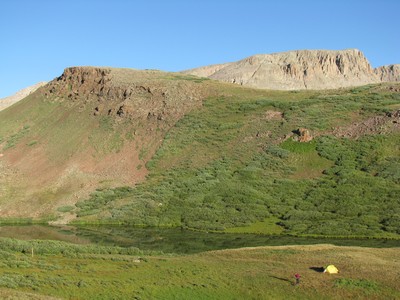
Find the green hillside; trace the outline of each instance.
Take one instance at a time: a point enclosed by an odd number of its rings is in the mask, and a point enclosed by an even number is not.
[[[230,90],[231,94],[209,98],[204,103],[203,107],[186,115],[169,131],[157,153],[147,165],[150,171],[147,180],[133,189],[99,190],[86,201],[78,203],[78,222],[89,222],[99,219],[107,222],[154,226],[180,226],[204,230],[223,230],[238,232],[282,233],[314,235],[398,237],[400,225],[399,212],[400,172],[400,135],[394,119],[368,132],[354,128],[355,139],[336,136],[333,127],[348,128],[352,124],[391,112],[400,107],[400,97],[398,93],[391,93],[387,86],[368,86],[357,89],[322,92],[271,92],[242,89]],[[309,129],[316,138],[306,144],[293,140],[290,133],[301,127]]]
[[[140,71],[125,69],[104,69],[83,67],[66,69],[64,74],[36,92],[0,113],[0,204],[3,221],[14,222],[16,218],[30,218],[36,220],[64,218],[69,210],[78,200],[88,197],[96,188],[115,187],[134,184],[144,180],[147,173],[145,165],[159,146],[166,132],[188,111],[201,105],[202,93],[209,94],[213,91],[212,87],[203,92],[202,81],[192,77],[155,71]],[[62,222],[67,222],[72,216],[68,215]]]
[[[202,230],[224,230],[230,232],[254,232],[280,234],[383,237],[398,238],[400,234],[400,144],[399,115],[400,103],[399,84],[374,85],[350,89],[319,91],[284,92],[250,89],[187,76],[151,71],[141,73],[123,70],[110,70],[110,75],[73,74],[55,83],[56,91],[49,96],[48,90],[42,90],[0,113],[0,131],[3,167],[18,179],[6,184],[0,201],[9,208],[7,217],[50,218],[82,223],[105,223],[153,226],[179,226]],[[33,213],[13,213],[11,203],[27,205]],[[31,181],[13,169],[41,175]],[[298,129],[305,129],[311,140],[304,143]],[[109,88],[107,98],[99,84]],[[91,85],[83,88],[90,78]]]

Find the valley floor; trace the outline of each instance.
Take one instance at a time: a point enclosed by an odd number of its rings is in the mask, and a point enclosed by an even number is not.
[[[400,299],[399,271],[400,267],[400,252],[398,248],[384,249],[353,247],[341,247],[328,245],[260,247],[205,252],[193,255],[163,255],[150,253],[145,255],[97,254],[87,251],[80,253],[72,248],[52,254],[32,254],[29,249],[18,250],[13,241],[10,240],[0,245],[0,297],[4,299],[64,299],[352,299]],[[322,268],[332,263],[338,267],[340,273],[330,275],[321,272]],[[301,275],[300,285],[294,285],[296,272]]]

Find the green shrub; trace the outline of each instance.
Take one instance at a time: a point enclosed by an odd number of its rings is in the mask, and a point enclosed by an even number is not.
[[[266,148],[266,152],[273,155],[273,156],[281,158],[288,158],[290,153],[289,151],[278,146],[275,145],[271,145]]]
[[[69,212],[70,212],[74,210],[76,208],[73,206],[60,206],[62,207],[58,207],[57,210],[59,212],[64,212],[62,213]]]
[[[38,143],[39,142],[35,140],[33,141],[32,141],[26,144],[28,146],[32,146]]]

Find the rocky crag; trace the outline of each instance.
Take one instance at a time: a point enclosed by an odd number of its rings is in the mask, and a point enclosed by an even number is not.
[[[375,74],[377,74],[381,81],[386,82],[399,82],[400,80],[400,64],[394,64],[396,65],[391,65],[379,67],[374,70]]]
[[[291,90],[316,89],[332,89],[345,87],[358,86],[385,81],[400,81],[400,69],[399,65],[394,65],[373,69],[362,52],[356,49],[350,49],[348,50],[335,51],[327,50],[302,50],[279,53],[255,55],[239,61],[230,63],[202,67],[189,70],[182,72],[184,73],[242,85],[250,87],[266,89]]]
[[[94,116],[109,116],[117,119],[126,118],[133,120],[159,121],[158,127],[167,124],[173,124],[188,111],[197,106],[201,106],[201,100],[207,93],[195,83],[185,79],[182,75],[169,73],[154,70],[140,71],[142,70],[88,67],[72,67],[64,70],[62,75],[49,83],[44,94],[46,98],[52,101],[66,102],[70,106],[79,103],[81,109],[85,107],[94,107],[92,111]]]

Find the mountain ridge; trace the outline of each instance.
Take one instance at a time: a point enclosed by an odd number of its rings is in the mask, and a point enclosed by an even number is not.
[[[283,90],[322,89],[332,89],[384,82],[400,82],[400,64],[393,64],[372,68],[367,59],[361,51],[357,49],[333,50],[306,50],[296,50],[266,54],[256,54],[235,62],[209,65],[185,70],[180,73],[213,79],[255,88]],[[48,82],[40,82],[23,89],[10,96],[0,99],[0,111],[16,103],[46,84]],[[108,67],[79,66],[66,68],[65,70],[80,68],[117,69]],[[152,72],[161,72],[156,70]]]
[[[364,55],[359,49],[348,49],[346,50],[298,50],[268,54],[259,54],[251,56],[235,62],[213,65],[182,71],[182,73],[194,75],[255,88],[283,90],[322,89],[330,89],[357,86],[388,81],[400,81],[400,74],[398,65],[373,69]]]
[[[40,82],[38,83],[33,85],[22,89],[18,91],[14,94],[7,97],[3,98],[0,99],[0,111],[10,106],[26,97],[30,94],[34,92],[39,88],[47,84],[47,82]]]

